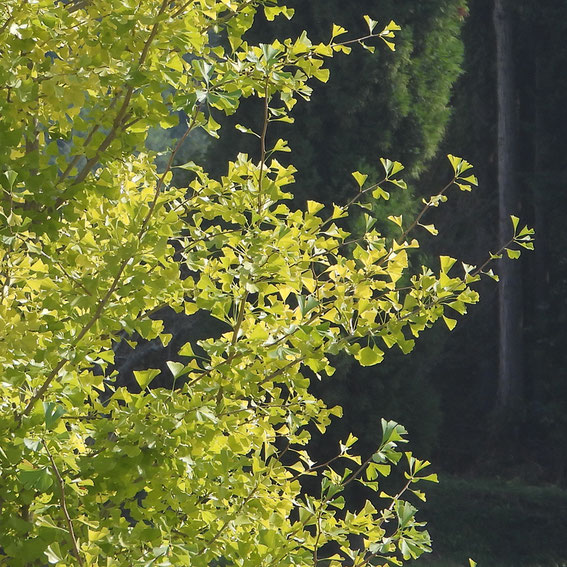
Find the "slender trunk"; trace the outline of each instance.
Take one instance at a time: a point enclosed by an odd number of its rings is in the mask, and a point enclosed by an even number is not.
[[[498,106],[498,186],[499,208],[499,235],[501,243],[508,241],[511,235],[510,214],[518,214],[520,201],[517,173],[517,151],[518,111],[517,94],[515,86],[513,36],[511,5],[507,0],[495,0],[493,13],[496,41],[497,96]],[[522,324],[522,292],[520,263],[503,259],[499,268],[500,279],[499,296],[499,369],[496,408],[497,417],[507,421],[514,417],[521,408],[523,397]]]
[[[535,173],[532,184],[532,204],[534,216],[534,225],[538,241],[533,254],[533,268],[534,339],[541,342],[548,332],[549,302],[549,274],[547,244],[547,220],[545,196],[549,167],[553,165],[548,163],[551,152],[548,146],[549,132],[547,128],[548,122],[547,110],[541,101],[547,101],[544,92],[545,87],[542,78],[543,57],[549,54],[539,54],[539,33],[534,38],[535,44],[534,85],[535,93],[534,116],[534,152],[533,169]],[[541,370],[545,364],[541,343],[535,350],[535,371]]]

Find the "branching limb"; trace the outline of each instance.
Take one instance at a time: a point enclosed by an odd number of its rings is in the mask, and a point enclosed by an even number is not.
[[[405,230],[400,238],[400,242],[403,242],[407,236],[420,222],[423,217],[432,206],[431,202],[433,198],[428,201],[409,227]],[[440,192],[435,195],[435,199],[441,198],[445,193],[455,182],[457,178],[455,176],[450,182],[446,184]]]
[[[114,119],[112,127],[100,145],[96,150],[91,158],[89,158],[81,170],[77,175],[73,181],[74,186],[84,181],[98,161],[102,153],[107,149],[117,136],[125,127],[130,117],[129,108],[134,89],[133,85],[128,85],[126,89],[122,103]],[[169,4],[169,0],[163,0],[149,35],[144,45],[137,64],[138,69],[143,66],[147,58],[150,47],[159,30],[160,22],[160,17],[164,12]],[[56,208],[60,207],[66,200],[65,196],[61,196],[56,203]],[[97,124],[90,133],[91,137],[99,128]],[[73,160],[77,160],[76,156]]]
[[[260,482],[257,482],[250,492],[237,508],[231,515],[229,518],[227,518],[223,524],[214,535],[207,543],[206,541],[205,547],[202,553],[206,552],[210,546],[214,544],[226,529],[229,525],[232,520],[239,514],[246,505],[254,496],[260,486]]]
[[[11,24],[13,21],[19,7],[20,9],[24,6],[28,4],[28,0],[22,0],[21,5],[15,8],[14,8],[12,12],[5,21],[0,28],[0,34],[4,32]]]
[[[130,255],[121,262],[108,290],[98,303],[96,308],[91,318],[81,330],[71,345],[71,351],[75,348],[100,318],[103,313],[105,308],[118,287],[124,271],[131,259]],[[155,210],[158,198],[163,188],[165,182],[165,178],[171,169],[174,158],[184,140],[195,127],[198,110],[197,108],[185,133],[180,139],[171,154],[168,163],[157,184],[154,194],[154,198],[145,217],[138,234],[139,241],[146,231],[150,220]],[[23,417],[30,414],[36,402],[42,399],[50,385],[70,359],[62,358],[47,376],[44,382],[41,386],[32,396],[22,413],[16,416],[16,421],[20,422]]]
[[[261,154],[260,161],[260,166],[258,192],[258,213],[260,213],[262,205],[262,190],[265,166],[266,158],[266,137],[269,120],[269,77],[266,75],[265,85],[264,108],[263,126],[260,138],[260,150]]]

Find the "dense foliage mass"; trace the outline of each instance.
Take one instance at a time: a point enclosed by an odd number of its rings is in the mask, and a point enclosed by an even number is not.
[[[325,59],[376,39],[393,48],[394,22],[382,27],[366,16],[367,35],[349,40],[345,29],[333,25],[328,42],[312,44],[306,35],[254,46],[243,37],[259,8],[270,20],[293,12],[272,2],[192,0],[182,4],[168,0],[70,2],[8,1],[0,24],[1,206],[1,333],[0,558],[9,565],[205,565],[223,561],[237,565],[382,564],[416,557],[429,549],[429,539],[407,495],[423,498],[415,483],[436,478],[423,469],[429,464],[399,451],[405,429],[387,420],[376,438],[376,451],[363,459],[351,453],[355,438],[349,435],[330,462],[313,463],[306,449],[310,424],[323,431],[341,408],[329,408],[309,391],[310,379],[334,372],[328,356],[347,351],[363,365],[378,364],[393,345],[408,353],[421,332],[441,318],[451,329],[456,322],[449,313],[463,313],[479,296],[470,288],[489,267],[464,265],[459,276],[453,258],[443,256],[435,270],[425,267],[410,274],[408,255],[419,247],[414,230],[437,231],[421,222],[427,210],[443,202],[450,187],[468,190],[477,183],[466,161],[450,156],[453,175],[446,187],[427,200],[415,221],[391,214],[397,236],[385,239],[367,213],[360,233],[348,234],[342,222],[353,209],[367,206],[363,198],[388,199],[390,190],[404,190],[400,163],[382,159],[383,179],[371,185],[356,171],[350,202],[328,208],[311,200],[304,211],[288,208],[284,188],[293,182],[294,167],[281,165],[274,156],[289,149],[285,141],[268,137],[271,121],[287,121],[298,97],[309,99],[312,79],[328,80]],[[165,305],[190,316],[204,309],[225,325],[219,336],[184,346],[169,364],[169,388],[151,388],[160,370],[149,368],[135,372],[137,391],[119,386],[112,374],[116,342],[159,338],[165,345],[171,338],[154,314]],[[263,118],[258,132],[241,127],[259,140],[259,160],[241,154],[217,180],[192,161],[181,166],[193,174],[187,187],[172,186],[172,163],[182,142],[199,129],[218,136],[217,112],[233,113],[246,96],[262,100]],[[158,171],[155,152],[143,148],[149,127],[177,125],[179,110],[187,114],[187,128]],[[514,235],[497,254],[519,255],[516,244],[529,248],[531,233],[513,218]],[[370,494],[363,508],[346,510],[342,492],[356,481]],[[407,476],[390,496],[377,483],[403,458]],[[315,491],[302,482],[311,476],[320,483]]]

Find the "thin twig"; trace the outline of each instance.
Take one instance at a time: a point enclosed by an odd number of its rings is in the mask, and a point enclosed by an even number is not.
[[[422,218],[431,207],[432,209],[431,198],[417,216],[410,226],[405,230],[400,238],[400,241],[403,241],[406,237],[419,223]],[[450,182],[446,184],[441,191],[434,196],[435,198],[439,198],[443,196],[446,191],[454,184],[457,178],[455,176]]]
[[[327,503],[329,499],[325,498],[324,502],[322,502],[317,512],[316,527],[317,532],[316,539],[314,543],[313,553],[313,557],[314,567],[317,567],[318,561],[319,563],[318,556],[318,547],[321,534],[321,517],[323,508]]]
[[[189,122],[189,124],[185,132],[178,141],[176,145],[171,153],[164,171],[159,179],[154,193],[154,197],[147,214],[142,224],[139,235],[139,239],[145,231],[156,206],[158,198],[164,185],[165,179],[172,167],[174,159],[185,140],[197,125],[197,118],[199,110],[199,106],[196,106]]]
[[[56,186],[57,186],[63,182],[66,179],[82,156],[81,154],[76,154],[73,158],[57,181]],[[83,148],[86,148],[90,143],[94,135],[100,128],[101,124],[95,124],[91,129],[85,138],[83,142]],[[116,95],[112,98],[111,102],[106,111],[107,113],[112,110],[118,100],[118,95]]]
[[[73,550],[73,554],[81,567],[84,567],[84,562],[79,550],[78,542],[74,530],[71,518],[69,514],[66,502],[65,489],[65,483],[58,469],[51,453],[45,440],[42,438],[42,443],[45,449],[51,464],[52,471],[58,482],[60,493],[60,501],[61,507],[67,526],[68,531],[71,541]]]
[[[265,86],[264,107],[264,117],[262,130],[260,138],[260,148],[261,152],[258,193],[258,213],[260,213],[262,205],[262,189],[266,157],[266,137],[269,120],[269,77],[266,76]]]
[[[231,515],[229,518],[227,518],[221,527],[216,533],[209,541],[205,543],[205,547],[202,553],[205,553],[210,546],[216,541],[228,526],[233,519],[241,512],[244,507],[252,498],[260,486],[259,481],[256,484],[248,495],[241,503],[238,507]]]
[[[0,34],[4,32],[12,22],[15,16],[18,7],[16,7],[9,16],[0,29]],[[28,0],[23,0],[20,5],[19,8],[21,8],[26,5],[28,4]]]
[[[195,1],[193,0],[187,0],[183,5],[179,7],[179,9],[175,12],[174,13],[172,17],[174,18],[182,14],[187,6],[188,6]]]
[[[412,482],[413,478],[412,476],[407,482],[403,488],[394,496],[390,505],[387,509],[388,513],[392,511],[396,503],[399,499],[408,489]],[[381,556],[379,552],[375,552],[368,555],[359,566],[362,567],[365,565],[369,565],[370,561],[376,557]],[[383,516],[379,521],[378,519],[377,526],[380,527],[384,523],[385,517]]]
[[[365,189],[360,191],[344,205],[340,206],[346,212],[351,206],[359,201],[362,196],[373,190],[378,188],[380,185],[388,180],[388,178],[385,178],[380,181],[370,186]],[[321,229],[335,219],[331,216],[322,223],[319,228]]]
[[[323,463],[317,465],[311,466],[304,471],[290,478],[289,481],[290,482],[297,480],[303,476],[320,469],[329,467],[332,463],[345,456],[341,452],[327,461]]]
[[[248,298],[248,291],[246,291],[241,301],[238,313],[236,322],[233,330],[233,334],[231,344],[234,347],[238,339],[238,333],[244,320],[244,316],[247,298]]]
[[[381,38],[381,34],[376,34],[372,33],[362,37],[349,40],[343,42],[339,42],[331,44],[331,47],[338,46],[345,46],[357,43],[361,44],[364,41],[370,39],[377,38]]]
[[[482,273],[485,268],[491,263],[499,256],[504,253],[509,246],[516,242],[514,237],[505,244],[494,254],[493,254],[479,267],[473,271],[469,274],[474,277]]]

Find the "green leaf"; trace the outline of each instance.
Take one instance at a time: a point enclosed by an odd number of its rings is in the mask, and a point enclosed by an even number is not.
[[[471,176],[460,178],[468,184],[476,186],[478,186],[478,180],[476,176],[475,175],[471,175]]]
[[[426,230],[431,234],[435,236],[438,235],[438,231],[435,226],[435,225],[432,224],[426,225],[420,223],[419,226],[420,226]]]
[[[185,369],[186,369],[184,364],[177,362],[173,361],[169,361],[166,363],[168,367],[174,378],[175,379],[176,379],[184,373]]]
[[[449,318],[445,316],[443,316],[443,320],[445,323],[448,329],[452,331],[455,327],[457,323],[458,322],[454,319]]]
[[[364,213],[363,218],[364,218],[365,228],[365,232],[369,232],[376,223],[377,219],[371,216],[366,213]]]
[[[332,31],[332,35],[331,37],[332,39],[339,36],[344,34],[347,33],[347,30],[341,26],[334,24],[333,23]]]
[[[514,233],[515,234],[516,234],[518,225],[519,223],[519,218],[513,215],[510,216],[512,222]]]
[[[366,22],[370,33],[372,33],[376,26],[378,22],[370,18],[368,15],[364,15],[364,19]]]
[[[352,175],[355,179],[357,182],[359,186],[361,189],[365,182],[368,177],[368,175],[360,173],[359,171],[356,171],[352,173]]]
[[[456,262],[456,259],[448,256],[440,256],[440,260],[441,272],[445,274],[449,272],[452,267]]]
[[[426,502],[426,496],[424,492],[417,490],[409,490],[414,494],[418,497],[418,498],[424,502]]]
[[[388,200],[390,196],[389,193],[378,186],[377,188],[372,191],[372,197],[375,199],[383,198],[384,200]]]
[[[44,415],[44,419],[45,427],[49,430],[53,429],[61,417],[65,413],[65,409],[53,402],[43,402]]]
[[[47,559],[50,564],[65,563],[65,558],[61,551],[58,543],[53,543],[48,546],[45,552]]]
[[[144,390],[151,382],[156,376],[160,374],[161,371],[158,369],[146,369],[148,370],[137,371],[133,371],[134,376],[141,389]]]
[[[324,208],[324,205],[318,202],[313,201],[308,199],[307,203],[308,213],[311,214],[315,214]]]
[[[182,356],[193,357],[195,356],[191,343],[185,343],[181,348],[178,353]]]
[[[346,448],[348,448],[354,445],[358,439],[358,438],[351,433],[349,433],[348,437],[344,444]]]
[[[403,222],[403,220],[402,215],[396,216],[392,215],[388,217],[388,221],[389,220],[401,228],[402,228]]]
[[[304,316],[312,310],[319,305],[319,301],[315,297],[310,295],[311,296],[297,296],[298,303],[302,316]]]
[[[386,177],[390,177],[393,167],[393,163],[390,159],[380,158],[380,161],[385,171]]]
[[[382,435],[382,440],[381,445],[385,445],[385,444],[390,442],[405,441],[403,437],[407,432],[405,428],[401,425],[394,421],[388,421],[384,419],[381,419]]]
[[[383,360],[384,356],[384,352],[374,345],[373,347],[365,347],[360,350],[357,354],[356,359],[360,362],[361,366],[372,366],[379,363]]]
[[[334,219],[341,218],[347,215],[347,213],[344,208],[335,204],[333,204],[333,210],[332,214],[331,219]]]
[[[20,481],[25,488],[39,491],[40,492],[45,492],[53,485],[53,481],[50,470],[44,467],[37,469],[31,469],[21,470],[18,475]]]
[[[12,170],[8,170],[4,172],[4,174],[8,181],[8,186],[10,190],[12,190],[16,179],[18,174],[14,171]]]
[[[427,481],[437,483],[439,482],[438,477],[438,475],[434,473],[423,477],[419,477],[419,480],[422,481]]]
[[[286,141],[282,139],[278,139],[276,143],[272,149],[271,152],[291,152],[291,148],[288,146],[287,141]]]
[[[199,171],[201,170],[200,166],[199,166],[192,161],[190,161],[186,163],[181,165],[174,166],[174,168],[179,169],[181,169],[191,171]]]
[[[404,501],[397,501],[395,508],[398,516],[401,528],[406,527],[414,519],[417,509],[408,502]]]
[[[31,450],[35,452],[39,451],[41,449],[42,445],[42,444],[41,440],[34,439],[28,438],[24,438],[23,442],[26,447]]]

